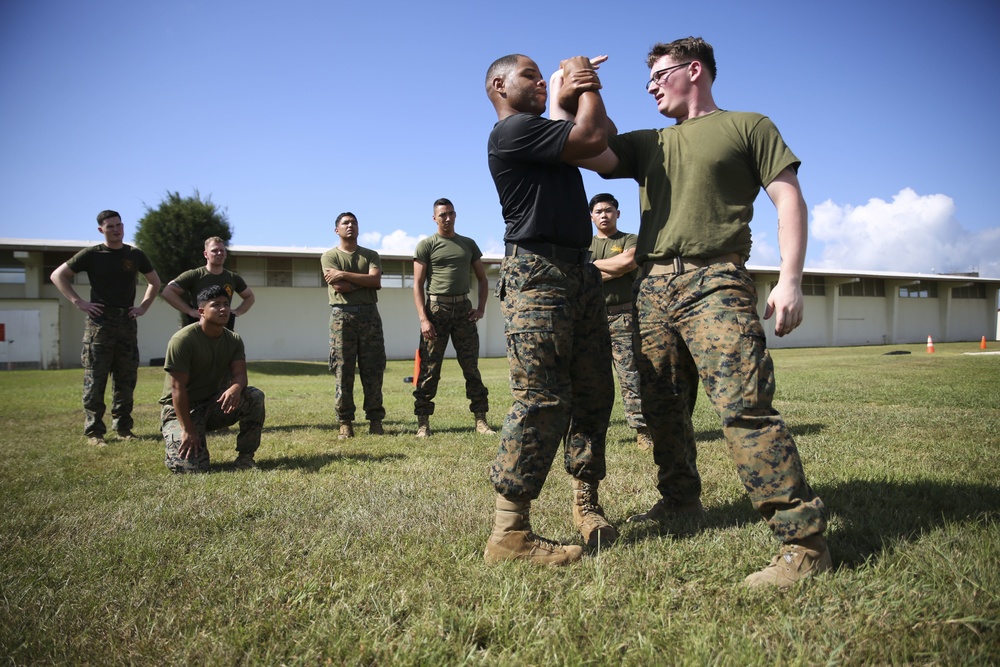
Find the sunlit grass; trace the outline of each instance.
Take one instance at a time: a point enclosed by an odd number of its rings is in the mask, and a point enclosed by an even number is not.
[[[0,372],[0,652],[10,664],[745,664],[996,664],[1000,659],[1000,356],[965,356],[979,344],[941,344],[933,356],[917,346],[775,351],[779,406],[797,439],[808,477],[829,508],[835,572],[786,593],[750,593],[739,586],[744,576],[765,564],[777,547],[742,491],[715,417],[702,399],[694,415],[708,517],[704,526],[638,527],[623,520],[656,501],[652,457],[637,450],[618,403],[609,430],[608,477],[601,489],[603,505],[622,532],[620,543],[571,567],[485,566],[481,555],[489,529],[493,492],[486,476],[497,438],[475,434],[457,362],[446,363],[430,440],[416,440],[408,362],[390,362],[386,376],[387,436],[371,437],[361,422],[354,440],[336,441],[332,380],[321,362],[252,362],[251,383],[266,391],[268,414],[257,473],[235,472],[235,430],[210,437],[213,474],[175,478],[166,471],[157,426],[162,370],[142,368],[136,397],[138,442],[88,448],[82,435],[81,370]],[[557,466],[532,510],[535,529],[553,538],[579,542],[571,524],[569,480]],[[493,407],[489,420],[498,427],[508,398],[506,360],[481,362]],[[911,351],[911,355],[885,356],[889,348]]]

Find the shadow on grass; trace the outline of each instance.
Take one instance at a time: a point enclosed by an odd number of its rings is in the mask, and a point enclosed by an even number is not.
[[[817,487],[816,491],[822,497],[830,512],[838,516],[844,525],[829,537],[834,560],[842,566],[857,567],[869,557],[892,549],[896,542],[910,540],[946,524],[973,521],[987,515],[1000,519],[1000,487],[977,484],[957,484],[931,480],[921,480],[902,482],[887,480],[850,480],[834,485]]]
[[[254,361],[247,364],[249,374],[301,376],[325,376],[330,375],[328,364],[323,362],[291,361]]]
[[[286,456],[259,460],[258,465],[261,471],[300,469],[310,472],[317,472],[327,465],[340,462],[355,463],[387,463],[407,459],[406,455],[397,453],[376,455],[361,453],[340,453],[332,452],[327,453],[299,456]],[[235,463],[228,463],[217,468],[213,466],[213,470],[235,471]]]
[[[300,424],[266,425],[263,433],[276,432],[299,432],[307,430],[329,431],[335,433],[339,432],[339,423],[335,421],[320,423]],[[384,420],[383,425],[386,436],[405,435],[407,427],[405,423],[388,420]],[[367,435],[369,427],[367,420],[354,420],[353,427],[356,435]],[[414,428],[412,433],[416,433]]]
[[[978,520],[987,515],[1000,520],[1000,487],[926,480],[902,482],[886,480],[850,480],[837,484],[814,487],[838,525],[837,531],[827,534],[835,567],[856,568],[872,557],[891,552],[898,544],[907,542],[944,525]],[[622,540],[625,544],[667,534],[680,538],[689,537],[707,529],[737,526],[764,520],[753,508],[747,496],[723,505],[706,507],[706,514],[701,521],[679,518],[658,523],[640,523]]]
[[[821,423],[815,424],[785,424],[794,437],[799,437],[818,434],[826,430],[827,426]],[[721,440],[725,438],[724,431],[720,428],[706,431],[697,431],[695,434],[696,441],[700,443],[715,440]]]

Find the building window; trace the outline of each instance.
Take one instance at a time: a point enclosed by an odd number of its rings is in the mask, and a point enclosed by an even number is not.
[[[266,272],[267,286],[272,287],[293,287],[293,263],[292,258],[284,257],[268,257],[266,260]]]
[[[413,284],[412,262],[404,260],[382,260],[382,279],[381,283],[383,288],[388,288],[392,287],[401,288],[412,288]]]
[[[899,288],[899,298],[938,298],[937,282],[919,281],[919,282]]]
[[[986,299],[986,287],[984,283],[978,283],[970,285],[954,288],[952,291],[952,298],[975,299]]]
[[[2,266],[0,269],[0,284],[25,284],[26,280],[26,271],[24,267],[10,267]]]
[[[885,297],[885,289],[884,280],[871,278],[863,278],[856,282],[839,285],[839,292],[840,296],[877,297]]]
[[[43,265],[42,269],[43,277],[44,284],[52,284],[51,275],[54,270],[70,259],[75,256],[76,252],[54,251],[49,251],[44,253],[43,258]]]
[[[808,274],[803,276],[802,285],[803,296],[826,296],[825,283],[825,279],[823,276],[811,275]]]

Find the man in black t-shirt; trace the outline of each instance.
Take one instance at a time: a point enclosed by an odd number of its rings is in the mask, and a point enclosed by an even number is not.
[[[541,118],[547,101],[546,83],[537,65],[526,56],[513,54],[494,61],[486,76],[486,89],[499,118],[488,141],[489,166],[498,192],[506,225],[506,252],[497,289],[504,316],[513,403],[504,421],[499,450],[489,473],[497,494],[494,528],[484,551],[487,562],[517,559],[554,565],[577,561],[583,555],[580,546],[564,546],[533,534],[529,519],[530,502],[538,496],[561,442],[565,437],[565,467],[574,479],[573,519],[589,546],[607,545],[618,533],[605,517],[598,501],[597,487],[605,472],[605,437],[614,396],[610,349],[600,274],[589,260],[590,220],[581,174],[567,161],[601,154],[607,142],[607,120],[594,67],[584,56],[562,62],[566,77],[560,102],[576,109],[576,123]]]
[[[120,216],[116,211],[106,210],[97,215],[98,229],[105,237],[104,243],[82,250],[51,273],[51,281],[73,305],[88,315],[85,325],[82,356],[84,372],[83,403],[86,415],[84,432],[92,446],[105,446],[104,397],[108,376],[112,377],[112,427],[122,439],[133,439],[133,397],[139,362],[136,319],[146,313],[159,291],[160,281],[148,258],[141,250],[123,243],[124,229]],[[83,300],[74,289],[71,280],[79,272],[87,272],[91,287],[90,301]],[[136,273],[142,273],[148,283],[140,306],[134,306]]]

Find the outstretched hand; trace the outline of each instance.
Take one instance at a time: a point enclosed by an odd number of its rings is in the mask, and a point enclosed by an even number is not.
[[[602,86],[596,72],[600,65],[609,58],[605,55],[592,58],[578,56],[561,61],[559,69],[550,77],[549,84],[550,94],[560,107],[572,114],[575,114],[579,98],[583,93],[600,90]]]

